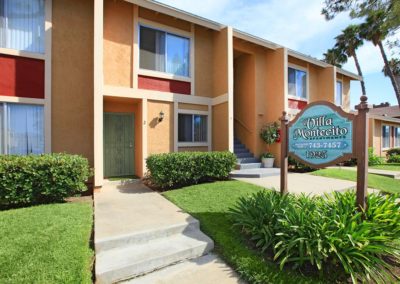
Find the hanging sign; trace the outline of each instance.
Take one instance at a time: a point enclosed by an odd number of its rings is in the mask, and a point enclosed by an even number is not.
[[[288,124],[288,149],[289,155],[314,168],[319,168],[337,164],[339,162],[350,159],[353,155],[353,125],[354,115],[345,112],[340,108],[329,102],[319,102],[310,104],[299,113],[293,121]]]

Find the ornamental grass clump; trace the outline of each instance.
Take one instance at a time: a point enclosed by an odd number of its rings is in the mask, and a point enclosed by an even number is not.
[[[354,192],[336,193],[322,197],[298,196],[289,194],[283,196],[274,191],[263,191],[246,198],[241,198],[235,207],[231,211],[235,226],[239,226],[261,252],[272,253],[274,259],[282,269],[286,264],[290,264],[293,268],[303,268],[311,266],[322,274],[333,269],[343,272],[343,277],[350,277],[353,283],[371,281],[389,283],[400,280],[391,270],[393,263],[399,263],[400,259],[399,241],[400,235],[400,204],[396,201],[397,195],[388,195],[372,194],[368,195],[367,202],[368,209],[363,213],[358,211],[356,205],[356,197]]]

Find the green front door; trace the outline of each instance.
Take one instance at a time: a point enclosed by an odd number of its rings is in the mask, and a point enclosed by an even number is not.
[[[133,113],[104,113],[104,177],[113,177],[134,175],[134,117]]]

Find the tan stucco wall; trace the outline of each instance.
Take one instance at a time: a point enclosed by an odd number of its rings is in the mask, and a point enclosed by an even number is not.
[[[229,149],[228,121],[228,103],[226,102],[212,107],[212,151],[224,151]]]
[[[208,147],[178,147],[178,152],[206,152],[208,151]]]
[[[153,11],[145,8],[139,7],[139,17],[155,22],[157,22],[161,24],[169,26],[186,31],[190,31],[191,29],[191,23],[190,23],[186,21]]]
[[[140,177],[144,176],[143,175],[142,160],[143,162],[142,147],[142,110],[141,101],[136,99],[114,98],[106,98],[104,101],[104,112],[125,113],[134,113],[134,156],[135,174]]]
[[[260,106],[263,106],[264,112],[258,118],[260,127],[265,123],[276,121],[278,121],[282,115],[282,111],[287,108],[287,66],[285,63],[287,59],[287,51],[283,47],[274,51],[266,52],[266,64],[267,66],[265,74],[266,95],[264,100],[260,100]],[[270,147],[270,151],[276,156],[275,166],[279,166],[280,152],[280,143],[275,143]],[[260,140],[258,150],[258,154],[266,150],[265,143]]]
[[[214,34],[214,39],[213,52],[214,56],[213,65],[213,97],[219,96],[228,93],[228,30],[225,28],[219,32]]]
[[[191,104],[183,103],[178,103],[178,108],[180,109],[191,110],[208,111],[208,105]]]
[[[335,103],[335,83],[336,85],[335,76],[335,68],[333,67],[329,67],[325,68],[319,68],[317,76],[318,76],[318,86],[315,91],[318,93],[313,94],[309,94],[317,100],[321,100],[326,101],[333,103]]]
[[[104,84],[118,86],[131,87],[133,78],[133,9],[133,5],[127,2],[120,0],[105,0],[104,5],[104,71]]]
[[[308,62],[304,61],[294,57],[290,56],[288,56],[288,63],[294,64],[300,66],[304,68],[307,68],[309,66]]]
[[[174,126],[174,110],[173,103],[165,102],[153,101],[149,100],[148,102],[147,133],[148,155],[152,154],[174,152],[174,134],[173,130]],[[162,122],[158,122],[158,119],[160,111],[164,111],[164,118]]]
[[[214,44],[215,32],[202,27],[196,25],[195,28],[195,72],[195,95],[198,96],[210,97],[214,97],[213,92],[213,84],[214,64],[213,66],[214,58]]]
[[[89,159],[90,165],[93,166],[93,127],[93,32],[94,12],[93,1],[66,0],[53,1],[52,30],[52,151],[79,154]]]

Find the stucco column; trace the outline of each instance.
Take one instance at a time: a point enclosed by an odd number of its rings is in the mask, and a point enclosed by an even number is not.
[[[103,184],[103,0],[94,0],[94,187],[101,187]]]

